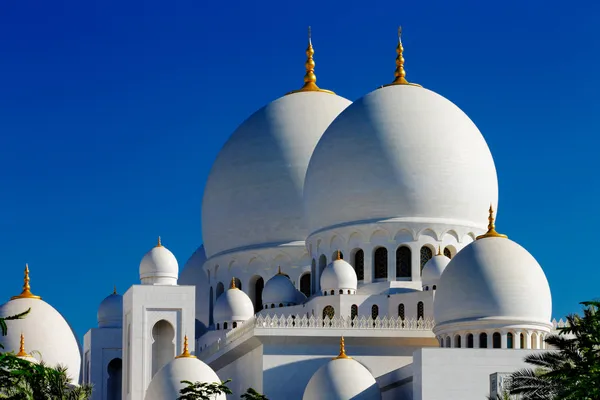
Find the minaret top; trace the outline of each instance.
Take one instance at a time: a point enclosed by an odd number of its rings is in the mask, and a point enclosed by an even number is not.
[[[490,237],[507,238],[507,235],[501,234],[495,231],[495,223],[493,206],[490,203],[488,222],[489,220],[488,227],[488,231],[484,234],[476,237],[477,240]]]
[[[23,289],[22,293],[16,296],[11,297],[11,300],[23,298],[40,299],[42,298],[39,296],[33,295],[30,289],[30,283],[28,263],[26,265],[24,273],[24,282]]]
[[[184,336],[184,340],[183,353],[176,357],[177,358],[197,358],[189,352],[188,343],[188,339],[187,335]]]
[[[345,343],[343,335],[340,340],[340,352],[338,356],[334,358],[333,359],[333,360],[342,359],[350,359],[352,358],[348,356],[345,351]]]
[[[401,37],[402,33],[402,28],[403,27],[399,26],[398,31],[398,44],[396,50],[397,55],[396,60],[395,78],[393,82],[389,84],[382,86],[384,87],[396,85],[408,85],[420,87],[422,86],[420,85],[406,81],[406,73],[404,67],[405,60],[403,56],[403,52],[404,50]]]

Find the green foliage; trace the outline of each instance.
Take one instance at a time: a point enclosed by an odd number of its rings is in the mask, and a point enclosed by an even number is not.
[[[220,383],[193,382],[189,381],[181,381],[181,383],[188,385],[180,390],[180,395],[177,400],[215,400],[219,394],[232,394],[232,392],[227,385],[231,380],[229,379]]]
[[[258,393],[255,389],[251,388],[248,388],[246,392],[247,393],[242,394],[241,399],[246,400],[269,400],[265,395]]]
[[[0,332],[1,336],[6,336],[8,332],[6,321],[20,319],[24,318],[31,310],[30,308],[25,311],[25,312],[12,316],[4,317],[0,317]],[[4,348],[2,344],[0,344],[0,349]]]
[[[535,367],[534,369],[523,369],[512,374],[510,378],[509,390],[510,394],[518,394],[524,400],[600,400],[600,301],[595,301],[581,303],[585,306],[583,316],[575,314],[567,317],[567,326],[559,329],[559,334],[550,336],[545,340],[548,345],[552,346],[558,350],[531,354],[526,357],[525,361]]]

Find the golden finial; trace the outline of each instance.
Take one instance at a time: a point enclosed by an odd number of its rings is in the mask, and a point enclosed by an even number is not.
[[[494,212],[493,207],[490,203],[488,222],[489,221],[488,227],[488,231],[484,234],[476,237],[477,240],[489,237],[507,238],[507,235],[497,233],[495,229],[494,216]]]
[[[188,338],[186,334],[184,337],[184,345],[182,354],[176,357],[177,358],[197,358],[189,352],[188,343]]]
[[[30,284],[29,271],[28,264],[26,264],[24,275],[24,282],[23,289],[22,293],[16,296],[11,297],[11,300],[22,298],[41,299],[41,297],[39,296],[33,295],[30,290]]]
[[[277,275],[283,275],[283,274],[281,270],[281,266],[278,266],[278,271]]]
[[[398,44],[396,49],[397,55],[396,60],[395,79],[392,83],[382,86],[385,87],[395,85],[410,85],[420,87],[422,86],[417,84],[408,82],[405,77],[406,73],[404,67],[404,63],[405,61],[403,55],[404,48],[403,47],[401,38],[402,32],[402,28],[403,27],[399,26],[398,31]]]
[[[156,247],[162,247],[161,238],[162,237],[158,236],[158,239]]]
[[[18,357],[30,357],[30,356],[25,350],[25,342],[24,335],[25,334],[21,333],[20,338],[20,347],[19,352],[15,355]]]
[[[231,283],[231,287],[229,288],[234,289],[239,289],[236,286],[235,277],[232,277]]]
[[[114,293],[116,296],[117,292],[116,285],[114,285],[113,291],[113,295]]]
[[[438,251],[437,255],[440,256],[438,255],[442,255],[441,246],[442,245],[438,245]]]
[[[340,250],[337,250],[336,255],[336,261],[339,260],[341,260],[341,254]]]
[[[340,352],[338,356],[334,358],[333,359],[333,360],[340,359],[350,359],[352,358],[348,356],[345,351],[345,343],[343,335],[340,340]]]
[[[308,30],[308,46],[306,50],[307,60],[305,64],[306,72],[304,79],[304,84],[301,89],[295,90],[286,94],[291,94],[301,92],[314,91],[323,92],[327,93],[334,94],[334,92],[328,90],[320,89],[316,84],[317,79],[315,73],[314,74],[315,63],[313,58],[314,52],[311,39],[311,28],[309,25]]]

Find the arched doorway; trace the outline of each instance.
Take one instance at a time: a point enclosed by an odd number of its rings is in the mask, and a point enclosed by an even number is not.
[[[311,293],[311,273],[306,273],[301,276],[300,281],[300,290],[307,298],[310,297]]]
[[[175,334],[174,329],[170,323],[165,320],[161,320],[156,323],[152,329],[152,336],[154,341],[152,345],[152,376],[156,375],[156,372],[175,357],[175,345],[173,341]]]
[[[264,288],[264,279],[258,275],[254,275],[249,281],[249,295],[254,305],[254,312],[257,313],[263,309],[262,297],[262,293]]]
[[[122,382],[122,360],[119,358],[115,358],[108,363],[107,370],[108,377],[107,382],[107,400],[121,400]]]

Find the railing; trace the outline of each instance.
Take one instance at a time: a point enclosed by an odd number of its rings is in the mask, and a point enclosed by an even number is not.
[[[559,320],[554,319],[553,318],[552,323],[554,329],[563,328],[568,326],[568,322],[565,320],[563,320],[562,318]]]

